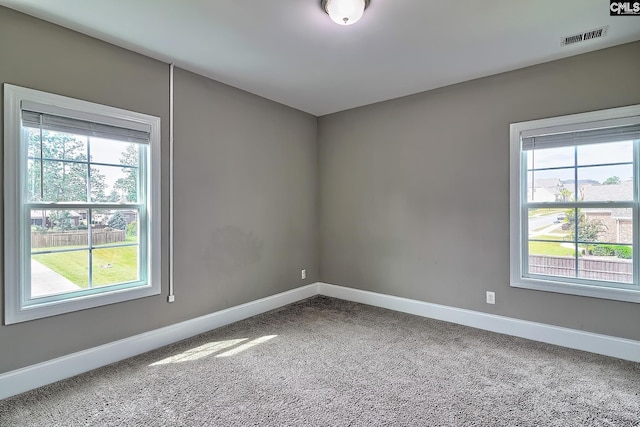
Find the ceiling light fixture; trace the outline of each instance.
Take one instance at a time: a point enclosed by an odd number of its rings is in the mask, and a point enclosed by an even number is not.
[[[334,22],[340,25],[350,25],[356,23],[362,16],[364,11],[368,6],[371,0],[322,0],[321,3],[323,9],[330,17]]]

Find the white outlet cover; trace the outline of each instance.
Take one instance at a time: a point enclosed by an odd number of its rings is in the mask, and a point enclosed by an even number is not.
[[[489,304],[495,304],[495,294],[496,293],[487,291],[486,294],[486,302]]]

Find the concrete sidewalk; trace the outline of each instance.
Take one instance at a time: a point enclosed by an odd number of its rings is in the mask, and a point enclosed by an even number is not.
[[[31,291],[32,297],[38,297],[74,291],[81,289],[81,288],[61,275],[31,258]]]

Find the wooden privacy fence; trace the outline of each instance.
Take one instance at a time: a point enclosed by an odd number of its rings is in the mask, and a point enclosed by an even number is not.
[[[51,233],[31,232],[31,248],[71,246],[88,246],[88,231],[71,231],[69,232],[59,232]],[[125,230],[92,230],[92,245],[98,245],[121,242],[125,241]]]
[[[580,257],[578,260],[578,278],[602,280],[627,283],[633,283],[633,265],[631,260],[626,260],[614,258],[610,259]],[[529,255],[529,272],[533,274],[542,274],[556,276],[575,277],[575,268],[576,270],[575,258],[571,257],[540,255]]]

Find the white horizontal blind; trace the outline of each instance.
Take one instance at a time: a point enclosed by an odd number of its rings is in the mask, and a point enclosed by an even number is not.
[[[107,117],[94,114],[84,113],[53,106],[23,101],[21,111],[23,126],[53,131],[131,142],[142,144],[149,144],[151,129],[148,124],[111,117]]]
[[[580,145],[615,142],[634,140],[640,139],[640,124],[632,124],[621,126],[560,133],[549,133],[533,136],[522,136],[522,150],[527,150],[551,148]]]

